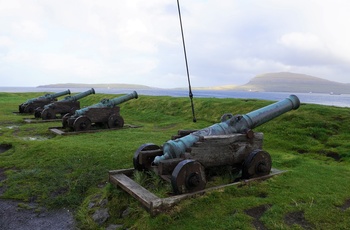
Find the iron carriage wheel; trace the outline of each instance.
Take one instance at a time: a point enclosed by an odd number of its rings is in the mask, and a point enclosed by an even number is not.
[[[40,108],[36,108],[38,109],[35,109],[34,113],[34,117],[36,118],[40,118],[41,116],[41,112],[42,112]]]
[[[68,120],[70,116],[71,118],[72,114],[68,113],[66,114],[62,117],[62,126],[63,128],[67,128],[68,126]]]
[[[205,170],[203,166],[197,161],[190,159],[186,159],[177,164],[175,168],[172,173],[171,179],[171,183],[174,191],[177,194],[189,193],[199,191],[204,189],[206,185],[206,181]]]
[[[147,170],[151,165],[154,159],[152,158],[147,157],[147,158],[146,162],[144,162],[140,163],[140,155],[141,155],[143,151],[162,151],[160,147],[159,146],[152,143],[147,143],[142,145],[134,152],[133,162],[134,168],[139,171]]]
[[[78,116],[80,117],[76,118],[73,124],[74,130],[77,131],[82,131],[89,130],[91,126],[91,122],[89,118],[85,116]]]
[[[124,120],[121,116],[114,114],[112,114],[108,119],[107,126],[108,124],[108,128],[120,128],[124,126]]]
[[[271,172],[272,162],[271,157],[269,153],[265,151],[260,149],[256,149],[248,155],[243,164],[242,171],[242,178],[245,179],[254,178],[267,175]]]
[[[55,113],[53,109],[47,108],[48,109],[44,109],[41,113],[41,117],[43,120],[50,119],[54,119],[55,117]]]

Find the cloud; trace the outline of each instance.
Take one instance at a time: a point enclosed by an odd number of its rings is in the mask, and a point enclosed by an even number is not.
[[[283,34],[279,40],[279,44],[280,43],[288,48],[293,49],[299,50],[305,52],[309,51],[313,51],[320,52],[318,51],[324,52],[325,48],[325,46],[319,37],[313,34],[306,34],[298,32],[291,32],[293,33]]]
[[[187,87],[187,78],[176,1],[168,0],[154,0],[150,1],[138,0],[129,1],[99,0],[54,1],[36,0],[12,0],[0,2],[0,75],[5,77],[2,85],[33,85],[63,82],[100,83],[135,83],[163,87]],[[350,45],[348,41],[350,34],[347,23],[350,2],[343,0],[326,0],[316,1],[288,0],[284,1],[274,0],[261,1],[257,0],[239,1],[190,0],[180,1],[190,75],[194,86],[206,86],[230,84],[244,84],[256,75],[266,72],[292,71],[349,83]],[[22,78],[29,75],[31,80]]]
[[[24,39],[44,40],[46,37],[46,32],[40,25],[33,21],[20,21],[22,22],[17,22],[12,24],[11,26],[13,31],[13,35],[17,36]]]

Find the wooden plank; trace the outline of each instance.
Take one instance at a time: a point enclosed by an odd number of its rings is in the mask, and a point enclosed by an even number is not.
[[[272,168],[270,174],[265,176],[240,181],[208,188],[203,190],[192,193],[183,194],[164,198],[160,198],[143,187],[137,183],[127,176],[125,174],[131,175],[134,170],[133,168],[128,169],[114,170],[109,171],[109,181],[114,184],[121,187],[122,189],[141,202],[142,205],[149,211],[152,216],[154,216],[160,213],[167,211],[181,201],[188,198],[192,198],[206,193],[214,190],[221,189],[231,186],[244,185],[248,184],[254,181],[265,180],[276,175],[286,172],[278,169]]]
[[[109,175],[120,174],[120,173],[124,174],[128,176],[132,176],[135,169],[133,168],[130,168],[126,169],[121,169],[115,170],[111,170],[107,173],[109,173]]]
[[[60,135],[64,135],[65,133],[65,132],[55,128],[53,128],[49,130],[53,132],[56,134]]]
[[[128,124],[125,124],[124,127],[120,128],[107,128],[95,129],[97,128],[93,126],[92,129],[83,131],[67,131],[61,127],[49,127],[49,130],[56,134],[63,135],[74,135],[84,133],[93,133],[98,132],[111,131],[123,129],[128,128],[138,128],[143,126],[132,125]]]
[[[125,191],[138,200],[149,210],[151,209],[151,204],[153,200],[156,200],[160,198],[158,197],[140,185],[138,184],[130,178],[123,174],[113,174],[115,175],[110,175],[110,181],[119,186]]]
[[[58,122],[63,120],[60,119],[50,119],[44,120],[40,118],[41,119],[31,118],[23,118],[24,122],[29,123],[41,123],[54,122]]]

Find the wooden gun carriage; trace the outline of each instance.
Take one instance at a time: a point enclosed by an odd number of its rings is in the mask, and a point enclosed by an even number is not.
[[[36,108],[45,106],[46,105],[53,102],[57,101],[57,98],[64,95],[70,94],[70,90],[67,90],[65,91],[53,94],[47,94],[43,96],[37,97],[39,98],[34,98],[30,99],[23,103],[19,105],[19,113],[27,113],[32,114],[34,113]]]
[[[174,193],[179,194],[196,192],[204,189],[207,183],[206,176],[207,170],[216,167],[229,166],[236,170],[241,170],[241,179],[247,179],[264,176],[269,174],[272,166],[272,162],[270,154],[263,150],[263,133],[254,133],[252,129],[284,113],[293,109],[297,109],[300,105],[300,100],[294,95],[291,96],[283,100],[254,111],[244,115],[238,115],[226,114],[222,116],[221,122],[201,130],[188,132],[180,131],[178,136],[160,146],[150,143],[140,146],[136,151],[133,158],[134,169],[141,171],[151,170],[163,178],[171,183]]]
[[[117,98],[111,99],[104,99],[100,102],[91,106],[86,107],[79,110],[76,110],[74,114],[66,114],[62,119],[62,124],[63,128],[67,128],[76,131],[85,131],[90,129],[93,124],[106,127],[110,129],[115,128],[122,128],[124,125],[124,120],[120,113],[120,107],[116,105],[118,105],[129,100],[138,98],[138,94],[135,90],[134,92]]]
[[[36,108],[34,114],[36,118],[41,118],[44,120],[54,119],[57,118],[56,114],[60,114],[62,118],[64,115],[68,113],[73,114],[76,110],[80,109],[80,104],[79,99],[83,98],[91,94],[95,94],[95,92],[93,88],[91,89],[86,91],[75,95],[73,96],[68,96],[61,100],[53,102],[42,107],[40,107]]]

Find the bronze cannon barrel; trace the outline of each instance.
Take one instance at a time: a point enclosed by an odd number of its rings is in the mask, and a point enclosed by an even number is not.
[[[186,149],[192,146],[196,142],[198,142],[201,136],[227,135],[237,133],[244,133],[269,121],[291,110],[298,109],[300,105],[300,101],[298,97],[294,95],[291,95],[287,98],[277,102],[254,111],[248,113],[244,115],[229,115],[225,120],[220,123],[215,124],[209,127],[199,130],[181,138],[174,140],[170,140],[163,144],[163,156],[156,156],[153,163],[157,165],[162,160],[170,159],[174,158],[178,158],[185,153]]]

